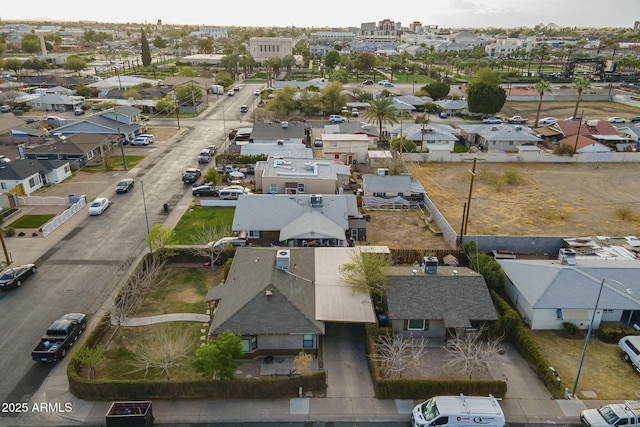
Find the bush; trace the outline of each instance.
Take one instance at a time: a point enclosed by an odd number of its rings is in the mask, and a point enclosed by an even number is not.
[[[578,326],[570,322],[563,322],[563,327],[566,332],[571,335],[576,335],[579,331],[580,330]]]
[[[37,232],[33,232],[32,235],[32,237],[38,237],[38,233]]]
[[[606,343],[616,344],[622,338],[629,335],[634,335],[638,332],[630,327],[600,327],[596,332],[596,336],[602,341]]]
[[[21,237],[25,236],[25,233],[23,232],[21,232],[17,234],[19,235],[17,236]]]
[[[11,227],[7,227],[9,228],[5,228],[4,231],[6,237],[11,237],[15,235],[16,233],[15,229]]]
[[[559,155],[567,155],[571,156],[575,153],[575,149],[571,145],[564,143],[562,143],[555,149],[554,154]]]

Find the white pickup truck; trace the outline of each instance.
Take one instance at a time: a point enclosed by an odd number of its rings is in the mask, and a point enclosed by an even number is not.
[[[636,335],[632,335],[630,336],[626,336],[620,339],[618,343],[619,348],[622,350],[624,360],[628,362],[640,373],[640,336]]]
[[[580,420],[584,427],[606,427],[615,426],[636,427],[640,426],[640,401],[625,401],[624,403],[616,404],[611,404],[603,406],[598,409],[589,409],[581,411]]]

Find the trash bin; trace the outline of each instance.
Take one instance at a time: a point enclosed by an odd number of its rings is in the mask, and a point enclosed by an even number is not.
[[[168,203],[164,203],[163,206],[163,210],[166,214],[168,212],[169,208]]]

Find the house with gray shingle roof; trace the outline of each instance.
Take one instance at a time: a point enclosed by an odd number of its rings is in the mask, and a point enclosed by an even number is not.
[[[541,140],[533,129],[523,125],[511,124],[474,124],[470,125],[460,125],[460,137],[470,145],[478,145],[483,151],[488,152],[492,151],[517,152],[519,146],[530,145],[537,145]]]
[[[297,354],[302,350],[315,355],[325,332],[325,322],[372,323],[377,321],[369,293],[354,291],[353,287],[345,282],[340,271],[340,266],[350,260],[357,248],[265,248],[243,247],[237,249],[225,283],[210,288],[206,297],[212,318],[208,336],[213,337],[228,330],[242,336],[243,352],[249,357],[278,354]]]
[[[128,106],[120,106],[116,108],[117,112],[117,118],[113,108],[108,109],[96,114],[92,114],[59,127],[53,130],[52,133],[59,133],[63,135],[67,135],[79,133],[90,133],[112,135],[118,136],[118,129],[125,140],[131,141],[138,135],[144,132],[145,126],[142,122],[140,109]]]
[[[426,192],[424,188],[418,181],[414,181],[410,175],[362,175],[362,188],[364,197],[371,196],[386,198],[401,197],[405,197],[410,199],[415,198],[422,200]]]
[[[601,287],[602,291],[594,319],[593,328],[598,329],[602,322],[622,322],[627,325],[640,322],[640,262],[636,260],[620,260],[596,259],[590,260],[578,259],[572,263],[559,260],[498,260],[507,278],[505,290],[517,310],[531,329],[563,329],[563,323],[567,322],[572,323],[583,329],[588,328]]]
[[[17,159],[10,162],[4,162],[0,163],[0,187],[2,191],[10,191],[21,185],[21,190],[14,190],[19,194],[24,194],[29,195],[46,184],[56,184],[71,176],[71,169],[68,161],[60,160],[41,160]]]
[[[427,273],[434,266],[425,263],[421,267],[394,267],[387,270],[387,290],[386,301],[390,325],[396,332],[408,337],[427,337],[432,340],[445,339],[468,329],[479,328],[482,324],[498,319],[490,294],[483,276],[465,267],[436,266],[435,272]]]
[[[233,231],[246,233],[248,243],[258,245],[279,244],[286,247],[315,246],[325,246],[334,247],[347,246],[350,239],[359,240],[366,240],[366,220],[358,210],[356,198],[353,194],[314,195],[294,194],[260,195],[252,195],[240,196],[237,201],[232,226]]]
[[[448,152],[453,152],[455,144],[458,140],[455,129],[448,125],[435,124],[421,124],[409,123],[411,124],[393,125],[388,128],[392,139],[399,137],[401,131],[405,139],[412,141],[416,144],[416,151],[421,152],[443,151]]]

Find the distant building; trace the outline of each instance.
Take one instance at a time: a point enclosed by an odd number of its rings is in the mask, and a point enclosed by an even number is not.
[[[276,37],[250,37],[249,47],[251,55],[257,62],[261,62],[269,58],[274,57],[283,58],[287,55],[292,54],[292,38]]]

